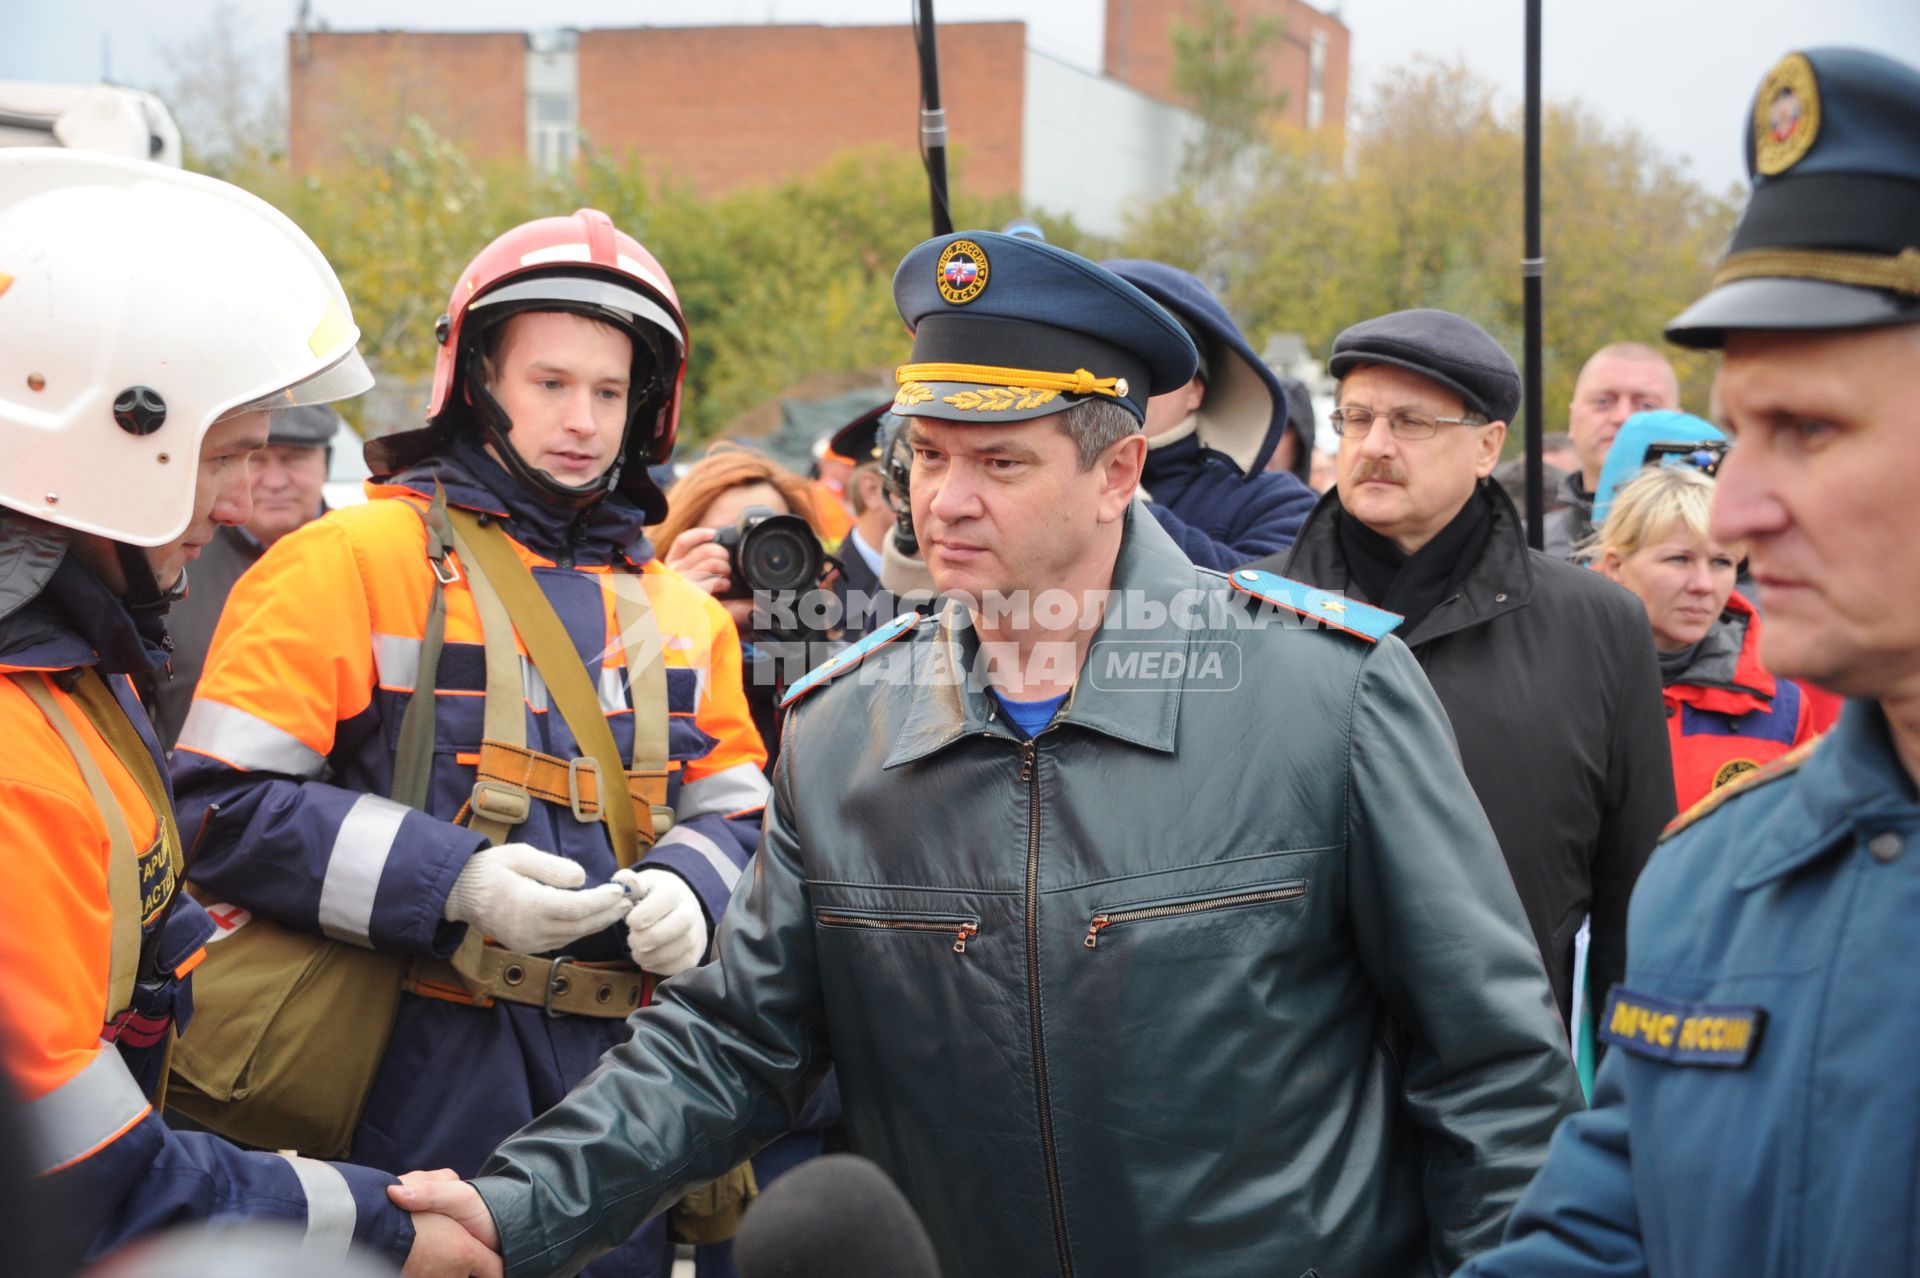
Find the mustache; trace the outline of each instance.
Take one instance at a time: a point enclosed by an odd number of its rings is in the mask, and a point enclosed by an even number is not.
[[[1388,461],[1382,460],[1367,461],[1363,460],[1357,464],[1349,481],[1355,485],[1375,480],[1380,480],[1403,485],[1406,481],[1405,472]]]

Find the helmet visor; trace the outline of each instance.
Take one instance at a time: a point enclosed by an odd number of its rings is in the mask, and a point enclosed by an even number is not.
[[[685,343],[679,324],[665,307],[639,290],[615,280],[579,275],[538,275],[508,282],[469,303],[469,314],[493,307],[506,307],[515,312],[541,309],[544,304],[557,309],[592,308],[609,312],[609,318],[642,335],[650,327],[669,337],[676,358],[685,358]]]
[[[222,414],[223,418],[259,411],[270,411],[338,401],[359,395],[374,387],[373,375],[356,347],[350,347],[340,360],[295,384],[235,407]]]

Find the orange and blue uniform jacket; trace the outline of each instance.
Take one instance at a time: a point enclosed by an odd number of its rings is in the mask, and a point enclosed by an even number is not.
[[[1758,656],[1761,619],[1748,600],[1734,593],[1690,668],[1664,687],[1678,807],[1683,812],[1720,786],[1775,759],[1816,735],[1821,728],[1813,701],[1798,684],[1766,671]]]
[[[190,1033],[190,973],[214,927],[203,910],[173,884],[156,814],[139,786],[68,693],[75,670],[98,668],[162,769],[159,747],[127,676],[164,657],[100,581],[69,554],[37,597],[0,621],[0,975],[0,1056],[38,1137],[37,1165],[73,1218],[60,1226],[84,1236],[87,1254],[96,1256],[167,1225],[219,1217],[305,1221],[308,1245],[344,1251],[350,1239],[400,1262],[412,1244],[412,1223],[384,1197],[393,1176],[363,1168],[243,1150],[215,1136],[171,1130],[152,1106],[168,1038],[177,1028]],[[109,1020],[108,995],[112,923],[108,883],[110,835],[74,758],[46,717],[9,675],[19,671],[42,676],[66,710],[111,791],[142,858],[142,977],[131,1006]]]
[[[390,800],[399,724],[415,683],[434,580],[420,511],[440,483],[449,504],[495,517],[575,642],[624,757],[631,750],[632,710],[606,573],[615,562],[640,570],[664,644],[669,707],[669,800],[678,818],[643,862],[682,875],[717,921],[757,844],[765,799],[764,754],[743,694],[738,635],[721,605],[652,558],[638,505],[617,492],[573,515],[541,505],[474,442],[456,438],[444,453],[371,490],[369,504],[335,511],[282,539],[234,586],[172,762],[188,829],[217,803],[189,877],[214,898],[292,926],[383,951],[448,957],[465,933],[441,916],[454,880],[485,840],[455,821],[473,792],[484,717],[485,663],[480,624],[465,577],[445,586],[445,640],[432,693],[437,733],[426,812]],[[406,993],[351,1149],[354,1160],[393,1170],[446,1166],[470,1175],[498,1142],[566,1095],[627,1032],[623,1020],[547,1016],[540,1007],[499,1002],[484,1007]],[[510,837],[581,863],[589,885],[605,882],[617,868],[604,824],[577,820],[567,806],[539,803]],[[582,754],[522,649],[528,747],[565,759]],[[666,1264],[656,1224],[595,1267],[632,1275]],[[565,946],[572,959],[604,962],[627,957],[623,924]]]

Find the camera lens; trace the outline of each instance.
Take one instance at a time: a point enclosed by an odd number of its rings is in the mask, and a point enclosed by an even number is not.
[[[737,552],[741,575],[750,589],[756,591],[802,591],[817,583],[822,565],[820,549],[805,521],[794,515],[769,517],[747,531]]]

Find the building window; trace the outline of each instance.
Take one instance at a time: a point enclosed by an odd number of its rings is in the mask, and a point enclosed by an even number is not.
[[[578,156],[577,36],[572,30],[534,32],[529,38],[526,67],[527,153],[535,169],[555,174],[568,168]]]
[[[577,121],[575,117],[575,101],[571,96],[549,95],[536,95],[529,98],[530,126],[529,152],[535,166],[542,171],[552,173],[561,171],[572,163],[577,155]]]
[[[1306,106],[1306,124],[1309,129],[1319,128],[1324,121],[1325,103],[1324,82],[1329,40],[1324,31],[1315,31],[1310,40],[1308,88]]]

